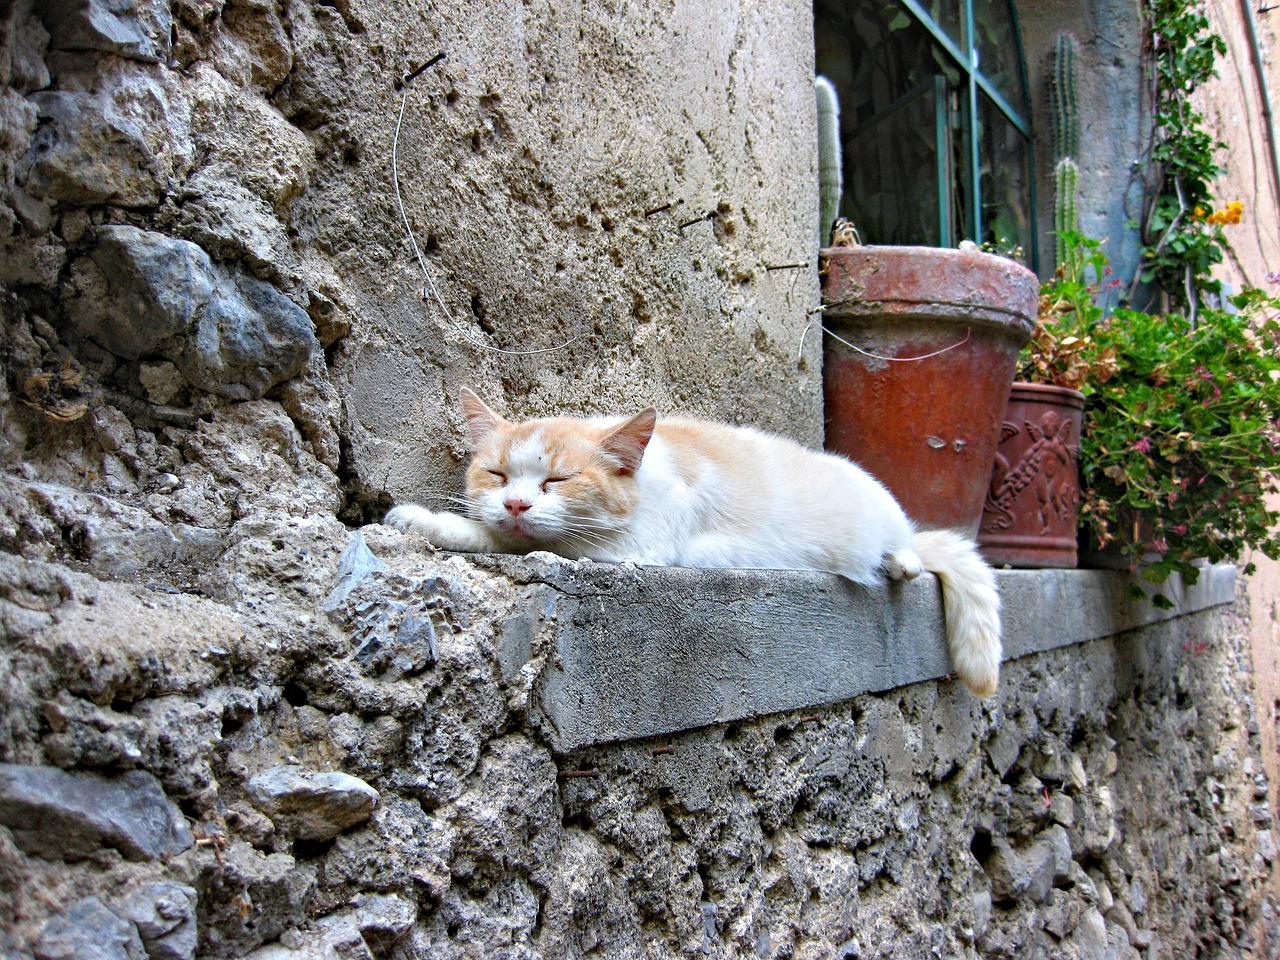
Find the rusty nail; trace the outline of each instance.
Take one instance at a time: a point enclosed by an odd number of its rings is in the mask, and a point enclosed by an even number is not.
[[[446,58],[447,53],[441,52],[403,76],[399,85],[407,85],[428,69],[432,67]]]
[[[713,219],[717,214],[717,210],[713,210],[705,214],[693,219],[679,225],[678,229],[682,231],[687,227],[706,221]]]
[[[821,715],[811,715],[800,718],[798,722],[801,723],[812,722],[816,722],[821,720]]]
[[[676,201],[667,203],[658,207],[645,211],[644,216],[649,217],[668,210],[675,206],[681,205],[685,202],[681,199]]]
[[[558,772],[558,777],[562,779],[579,778],[594,778],[600,775],[598,768],[593,768],[589,770],[571,770]]]
[[[670,754],[674,752],[674,747],[670,745],[664,745],[654,748],[651,755]]]

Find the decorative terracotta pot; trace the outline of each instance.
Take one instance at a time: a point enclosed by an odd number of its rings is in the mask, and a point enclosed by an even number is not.
[[[1077,458],[1085,395],[1075,390],[1056,386],[1018,382],[1012,385],[978,538],[983,553],[990,563],[1021,567],[1075,567],[1077,563],[1077,536],[1080,494]]]
[[[824,374],[827,449],[850,457],[884,482],[914,520],[922,526],[953,528],[975,535],[979,524],[1002,419],[1020,348],[1030,337],[1038,305],[1039,281],[1033,273],[1010,260],[981,252],[939,248],[866,246],[829,248],[822,251],[825,341]]]

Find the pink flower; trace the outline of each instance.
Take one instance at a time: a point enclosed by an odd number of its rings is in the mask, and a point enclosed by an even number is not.
[[[1131,444],[1131,449],[1137,452],[1144,454],[1148,453],[1151,448],[1151,443],[1148,437],[1143,437]]]
[[[1181,536],[1186,534],[1188,529],[1187,524],[1179,524],[1173,528],[1173,532],[1178,535]]]

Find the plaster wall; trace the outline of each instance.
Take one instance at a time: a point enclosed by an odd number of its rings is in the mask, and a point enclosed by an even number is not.
[[[1078,113],[1080,156],[1075,158],[1080,171],[1077,198],[1081,232],[1104,242],[1104,250],[1119,276],[1132,277],[1138,269],[1138,238],[1126,223],[1141,215],[1141,173],[1138,163],[1145,151],[1144,124],[1149,121],[1143,87],[1141,15],[1134,0],[1096,0],[1084,4],[1070,0],[1025,0],[1015,4],[1022,34],[1028,76],[1037,170],[1040,276],[1050,277],[1056,265],[1054,255],[1054,145],[1052,141],[1049,90],[1056,36],[1064,30],[1074,34],[1080,46],[1074,94]]]
[[[1226,145],[1219,161],[1226,171],[1213,186],[1220,207],[1232,200],[1242,200],[1246,211],[1243,223],[1226,228],[1227,258],[1214,273],[1235,290],[1247,285],[1277,291],[1280,287],[1267,276],[1280,270],[1280,195],[1272,135],[1266,122],[1268,101],[1273,113],[1280,100],[1280,74],[1276,66],[1277,13],[1272,9],[1254,7],[1252,12],[1257,48],[1253,44],[1245,7],[1236,3],[1215,2],[1208,5],[1211,27],[1227,41],[1227,56],[1219,63],[1219,78],[1202,90],[1201,105],[1212,128]],[[1277,740],[1277,706],[1280,702],[1280,564],[1265,557],[1254,557],[1259,569],[1247,582],[1252,612],[1252,645],[1255,670],[1255,706],[1261,722],[1264,761],[1271,776],[1280,775],[1280,747]],[[1272,505],[1280,507],[1280,497]]]

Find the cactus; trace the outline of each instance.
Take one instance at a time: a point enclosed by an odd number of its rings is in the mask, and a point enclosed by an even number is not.
[[[1049,81],[1049,92],[1052,138],[1055,158],[1077,157],[1079,148],[1078,88],[1076,76],[1079,42],[1073,33],[1060,32],[1055,39],[1052,68]]]
[[[819,247],[826,246],[834,220],[838,214],[843,187],[838,95],[833,83],[819,74],[814,81],[817,109],[819,172]]]
[[[1064,263],[1067,252],[1064,236],[1066,232],[1078,233],[1080,228],[1077,206],[1078,168],[1072,157],[1064,156],[1056,163],[1054,175],[1055,194],[1054,201],[1055,263]]]
[[[1054,206],[1055,262],[1062,263],[1067,253],[1063,233],[1079,233],[1080,227],[1077,205],[1078,167],[1075,159],[1079,149],[1079,125],[1076,69],[1080,42],[1071,32],[1061,32],[1055,38],[1050,77],[1048,85],[1052,142],[1056,161],[1054,171]]]

